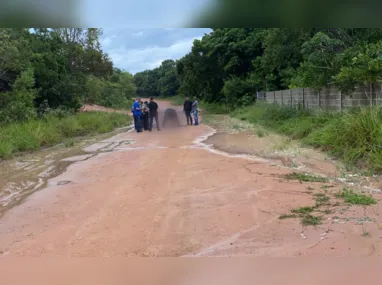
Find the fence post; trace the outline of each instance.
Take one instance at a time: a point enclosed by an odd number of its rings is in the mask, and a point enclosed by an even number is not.
[[[318,90],[318,109],[322,108],[321,107],[321,105],[320,92],[322,91]]]
[[[284,105],[283,94],[283,90],[281,90],[281,105],[283,106]]]
[[[375,99],[374,101],[373,87],[373,86],[371,82],[369,86],[370,86],[371,101],[371,105],[375,105],[374,104]]]
[[[305,108],[305,91],[303,87],[302,92],[302,94],[303,108]]]
[[[273,99],[274,97],[273,103],[275,103],[275,90],[273,93]]]
[[[339,93],[340,99],[340,104],[339,108],[340,106],[340,110],[342,113],[342,106],[343,108],[342,103],[342,93],[340,89]]]
[[[290,89],[290,106],[293,107],[292,96],[292,89]]]

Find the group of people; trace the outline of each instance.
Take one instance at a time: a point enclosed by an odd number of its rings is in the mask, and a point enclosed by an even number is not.
[[[135,100],[132,107],[132,111],[134,119],[134,124],[136,132],[142,132],[145,130],[151,132],[153,127],[153,122],[155,118],[155,121],[157,130],[160,131],[160,126],[158,116],[158,104],[155,102],[153,97],[151,97],[149,102],[145,101],[144,103],[139,97]],[[183,110],[186,116],[187,121],[187,125],[199,125],[198,110],[198,102],[196,98],[192,101],[187,96],[183,106]],[[175,110],[170,108],[166,110],[163,125],[164,126],[166,125],[166,121],[170,120],[174,120],[178,122],[177,125],[179,124]]]
[[[194,121],[194,125],[199,125],[198,112],[198,102],[196,98],[192,101],[187,96],[183,106],[183,110],[185,113],[187,120],[187,125],[193,125],[193,121]]]
[[[155,118],[156,127],[159,132],[160,128],[158,116],[158,104],[155,102],[153,96],[148,103],[147,101],[143,102],[139,97],[134,102],[132,108],[132,114],[133,112],[135,130],[138,132],[142,132],[144,130],[152,132],[153,122]]]

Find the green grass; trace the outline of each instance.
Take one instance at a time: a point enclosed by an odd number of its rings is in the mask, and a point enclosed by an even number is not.
[[[351,190],[345,188],[340,192],[335,195],[338,198],[343,198],[346,203],[354,205],[370,205],[375,204],[377,203],[375,199],[371,196],[365,195],[366,194],[357,193]]]
[[[324,219],[320,216],[306,215],[302,217],[301,222],[304,226],[316,226],[322,224],[322,219]]]
[[[307,206],[306,207],[302,207],[294,209],[291,210],[292,213],[299,214],[306,214],[311,212],[314,211],[315,207]]]
[[[266,135],[264,131],[264,130],[259,129],[257,130],[256,131],[256,135],[260,138],[264,137]]]
[[[330,199],[330,197],[325,195],[326,194],[319,193],[317,194],[315,194],[316,207],[319,207],[323,205],[327,205],[329,203]]]
[[[284,219],[296,218],[299,217],[295,214],[282,214],[284,215],[280,215],[279,218],[279,219],[283,220]]]
[[[227,114],[232,111],[230,107],[225,104],[217,103],[210,103],[202,101],[199,101],[199,108],[201,109],[208,114]],[[183,105],[185,100],[185,96],[179,95],[175,96],[169,97],[158,97],[159,99],[164,100],[169,100],[172,104],[177,106],[182,105]]]
[[[200,104],[200,108],[207,114],[227,114],[231,112],[232,110],[229,105],[217,103],[213,103],[201,102]]]
[[[328,178],[316,176],[304,173],[300,173],[294,172],[293,173],[284,175],[282,177],[289,180],[297,180],[301,182],[326,182]]]
[[[284,214],[278,217],[282,220],[293,218],[300,218],[302,225],[307,226],[316,226],[322,223],[322,219],[324,219],[320,216],[315,216],[311,214],[312,212],[316,210],[316,207],[309,206],[303,207],[302,207],[290,210],[292,214]]]
[[[67,148],[72,147],[74,146],[74,142],[73,138],[69,138],[65,143],[65,147],[69,147]]]
[[[279,133],[284,134],[293,139],[299,139],[305,144],[327,151],[330,155],[341,159],[350,167],[356,167],[371,171],[375,173],[382,173],[382,108],[378,107],[374,107],[356,108],[342,112],[309,111],[304,109],[294,108],[260,102],[253,105],[238,109],[230,113],[232,116],[241,120],[267,127]]]
[[[117,113],[87,112],[66,117],[61,119],[54,116],[48,116],[43,119],[30,121],[23,123],[13,123],[0,128],[0,158],[10,158],[15,153],[27,151],[35,151],[42,147],[54,145],[63,142],[67,145],[73,137],[86,135],[90,134],[110,132],[117,127],[125,126],[130,122],[130,118],[125,115]]]

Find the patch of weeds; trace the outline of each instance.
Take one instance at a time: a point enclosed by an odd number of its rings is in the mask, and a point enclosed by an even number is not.
[[[260,138],[264,137],[265,136],[265,132],[263,130],[259,129],[257,130],[256,131],[256,135]]]
[[[363,237],[370,237],[370,233],[366,231],[365,230],[362,234]]]
[[[285,140],[281,141],[274,146],[274,149],[279,151],[283,151],[290,148],[291,144],[291,140],[289,139],[283,139]]]
[[[336,197],[344,199],[345,202],[354,205],[370,205],[375,204],[377,203],[375,199],[371,196],[368,196],[364,194],[353,192],[355,191],[345,188],[340,192],[335,194]]]
[[[69,138],[65,143],[65,147],[73,147],[74,146],[74,142],[73,138]]]
[[[361,172],[362,177],[363,176],[370,177],[372,177],[374,173],[372,170],[368,169],[364,170]]]
[[[236,124],[235,124],[231,127],[235,130],[240,130],[241,128],[241,126]]]
[[[330,199],[331,198],[325,195],[326,194],[319,193],[317,194],[315,194],[316,206],[317,207],[319,207],[323,205],[327,205],[329,203]]]
[[[322,177],[311,175],[310,174],[293,172],[294,173],[283,175],[283,178],[290,180],[297,180],[301,182],[327,182],[328,179],[324,177]]]
[[[282,214],[284,215],[280,215],[279,218],[280,219],[282,220],[285,219],[297,218],[298,216],[295,214]]]
[[[322,224],[322,218],[321,216],[305,215],[304,215],[301,220],[302,224],[305,226],[310,226],[308,225],[315,226]]]
[[[312,191],[313,189],[314,191],[314,188],[310,186],[308,186],[307,189],[308,190]]]
[[[309,206],[305,206],[307,207],[302,207],[294,209],[291,210],[292,213],[299,214],[306,214],[311,212],[316,208]]]
[[[330,214],[334,213],[334,211],[330,209],[325,209],[327,210],[321,211],[325,214]]]

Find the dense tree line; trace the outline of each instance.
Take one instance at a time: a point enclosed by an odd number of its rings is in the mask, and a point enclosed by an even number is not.
[[[319,89],[329,83],[333,83],[339,86],[343,91],[351,91],[357,85],[382,82],[382,29],[353,29],[331,28],[326,29],[306,28],[217,28],[199,40],[195,40],[191,51],[177,62],[167,61],[163,62],[161,67],[135,74],[134,79],[139,93],[147,95],[159,95],[172,96],[176,94],[196,96],[209,102],[222,102],[238,104],[250,103],[255,100],[256,91],[269,91],[299,87],[310,87]]]
[[[86,29],[78,28],[59,28],[55,29],[0,29],[0,124],[16,121],[23,121],[35,118],[47,112],[62,110],[75,112],[85,103],[95,103],[113,107],[124,106],[135,93],[135,88],[132,75],[115,68],[108,56],[102,51],[99,40],[102,30],[93,28]]]
[[[176,95],[180,85],[179,80],[176,69],[176,62],[173,60],[164,60],[159,67],[152,70],[146,70],[142,72],[136,73],[134,76],[134,82],[137,88],[137,94],[140,96],[174,96]]]

